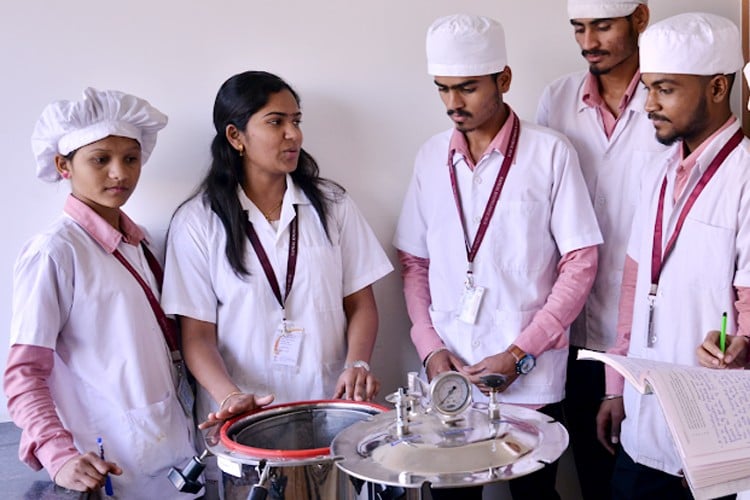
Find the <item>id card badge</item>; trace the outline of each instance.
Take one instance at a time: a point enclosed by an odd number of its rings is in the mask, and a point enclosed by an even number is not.
[[[468,324],[475,324],[482,301],[485,290],[485,288],[480,286],[476,286],[468,280],[459,300],[458,313],[457,317],[461,321]]]
[[[273,345],[272,360],[273,364],[294,367],[298,366],[304,334],[304,329],[286,321],[284,321],[277,332]]]

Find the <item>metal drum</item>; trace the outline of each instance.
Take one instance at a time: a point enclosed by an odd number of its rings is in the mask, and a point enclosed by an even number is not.
[[[336,457],[332,456],[329,447],[334,437],[341,431],[358,422],[367,420],[388,409],[378,404],[338,400],[326,401],[308,401],[271,406],[231,419],[222,425],[217,443],[208,443],[208,450],[216,456],[219,468],[226,473],[224,481],[224,496],[227,500],[236,499],[245,500],[252,486],[261,480],[261,473],[266,467],[268,498],[281,499],[329,500],[334,499],[367,499],[367,488],[361,481],[352,481],[335,466]]]

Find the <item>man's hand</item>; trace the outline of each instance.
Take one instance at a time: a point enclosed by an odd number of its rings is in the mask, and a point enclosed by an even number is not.
[[[748,351],[748,338],[744,336],[726,335],[725,352],[722,354],[719,344],[720,332],[715,330],[708,332],[702,344],[697,348],[696,352],[698,360],[701,366],[720,369],[729,368],[745,368]]]
[[[471,366],[464,367],[462,371],[467,375],[472,383],[476,385],[485,394],[489,394],[489,388],[480,381],[482,376],[494,373],[504,375],[507,379],[506,383],[498,392],[502,392],[510,386],[519,376],[516,372],[516,359],[511,353],[506,351],[485,358],[476,364]]]
[[[619,444],[620,440],[621,423],[625,417],[623,398],[620,396],[609,399],[605,399],[601,404],[596,418],[597,432],[597,437],[599,441],[611,454],[615,454],[615,445]]]
[[[431,355],[426,366],[426,373],[429,381],[441,373],[448,371],[460,371],[466,365],[465,361],[448,350],[447,349],[443,349]]]

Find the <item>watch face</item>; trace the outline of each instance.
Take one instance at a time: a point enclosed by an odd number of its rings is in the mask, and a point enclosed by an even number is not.
[[[471,383],[467,377],[457,372],[450,371],[441,373],[432,380],[430,386],[431,406],[438,412],[442,414],[451,416],[456,415],[466,409],[471,403],[471,393],[472,395]]]
[[[527,354],[519,360],[516,365],[516,369],[517,373],[522,374],[528,374],[535,366],[536,360],[534,356],[529,354]]]

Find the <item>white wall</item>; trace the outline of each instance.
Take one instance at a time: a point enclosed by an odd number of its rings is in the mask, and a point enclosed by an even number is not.
[[[64,2],[5,2],[0,10],[0,47],[2,114],[0,121],[0,149],[5,156],[0,195],[3,243],[0,247],[0,324],[6,332],[10,321],[13,263],[22,243],[59,215],[68,185],[49,185],[36,180],[28,137],[41,110],[50,100],[79,98],[83,87],[114,88],[145,97],[171,117],[125,211],[162,237],[174,208],[194,189],[209,162],[208,146],[212,137],[211,108],[218,86],[230,75],[249,69],[262,69],[277,73],[291,83],[303,98],[305,148],[318,158],[323,174],[347,186],[396,265],[390,242],[417,148],[429,135],[451,126],[430,78],[425,74],[424,31],[434,18],[460,10],[492,16],[504,23],[514,81],[507,100],[523,118],[533,119],[537,100],[544,85],[559,75],[585,67],[566,18],[564,1],[544,0],[504,1],[388,0],[369,2],[354,0],[219,1],[213,2],[68,0]],[[403,303],[398,272],[375,285],[382,324],[373,364],[384,383],[383,394],[405,383],[405,373],[420,364],[409,341],[409,324]],[[740,23],[740,0],[652,0],[652,21],[686,10],[706,10],[724,15]],[[7,358],[7,341],[0,340],[0,369]],[[4,398],[0,400],[0,421],[8,419]]]

